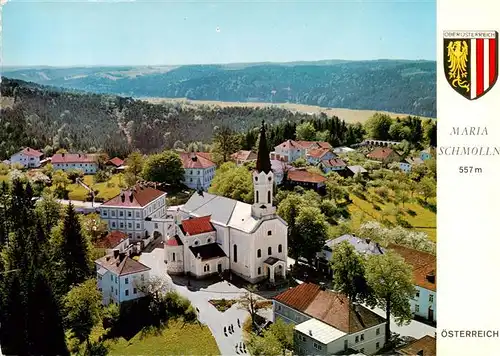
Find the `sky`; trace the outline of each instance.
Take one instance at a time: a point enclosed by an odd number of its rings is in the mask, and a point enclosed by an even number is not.
[[[122,2],[117,0],[97,1],[69,1],[11,0],[2,9],[2,58],[4,66],[21,66],[44,65],[54,66],[127,65],[166,65],[265,62],[281,62],[332,59],[357,60],[386,59],[436,59],[436,0],[334,1],[217,1],[151,1],[141,0]]]

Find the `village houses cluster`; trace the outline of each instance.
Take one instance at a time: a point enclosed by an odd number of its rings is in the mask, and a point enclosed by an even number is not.
[[[163,248],[165,271],[170,275],[188,275],[196,279],[229,272],[251,283],[267,280],[273,283],[277,280],[286,278],[288,254],[288,225],[277,213],[273,201],[275,186],[283,184],[296,185],[317,190],[324,188],[326,179],[323,175],[292,166],[299,158],[321,169],[325,174],[334,171],[344,177],[367,174],[366,169],[358,165],[347,165],[340,156],[356,149],[348,147],[333,148],[328,142],[286,140],[269,153],[265,139],[265,129],[262,125],[258,152],[240,150],[232,155],[233,161],[240,165],[250,162],[256,162],[252,177],[254,191],[253,204],[207,193],[216,171],[216,165],[208,152],[179,152],[184,170],[184,184],[195,191],[184,205],[172,207],[167,206],[166,193],[148,185],[138,184],[101,204],[97,210],[107,225],[109,233],[98,244],[107,254],[95,261],[98,289],[102,292],[103,304],[120,303],[145,296],[140,286],[149,279],[150,268],[132,257],[150,244],[159,243]],[[385,319],[363,305],[349,303],[346,296],[312,283],[303,283],[276,296],[273,300],[273,321],[279,319],[294,325],[294,352],[299,355],[329,355],[354,350],[360,354],[375,355],[385,344]],[[386,247],[399,253],[413,269],[416,291],[414,299],[410,301],[413,314],[417,317],[436,323],[436,256],[397,245]],[[85,174],[95,174],[99,168],[95,154],[59,153],[47,158],[38,150],[25,148],[12,156],[8,164],[18,163],[27,168],[38,168],[50,161],[55,170],[81,169]],[[432,156],[429,150],[422,151],[419,156],[403,159],[394,147],[398,142],[367,140],[357,146],[370,147],[366,158],[388,164],[397,161],[401,170],[406,173]],[[327,241],[315,260],[315,268],[327,275],[332,275],[330,264],[334,247],[345,240],[360,254],[379,255],[386,253],[386,249],[368,239],[348,234]],[[126,162],[116,157],[105,163],[119,172],[126,167]]]

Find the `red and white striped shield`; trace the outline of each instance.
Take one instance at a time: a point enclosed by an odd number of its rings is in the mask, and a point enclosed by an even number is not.
[[[495,31],[444,31],[444,66],[446,77],[452,88],[466,98],[472,100],[480,98],[493,88],[496,82],[498,74],[498,33]]]

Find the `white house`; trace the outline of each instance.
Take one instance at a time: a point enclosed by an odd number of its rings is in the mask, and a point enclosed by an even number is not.
[[[303,158],[306,159],[306,154],[310,151],[317,149],[322,149],[331,150],[331,146],[328,142],[314,141],[302,141],[286,140],[286,141],[275,147],[275,151],[271,152],[271,159],[281,160],[287,162],[293,162],[299,158]]]
[[[135,260],[119,250],[115,250],[110,254],[103,257],[95,261],[96,265],[97,279],[98,288],[102,295],[104,305],[111,303],[119,303],[143,297],[144,295],[140,290],[145,281],[149,278],[149,274],[150,268]]]
[[[391,244],[387,247],[393,250],[404,258],[406,263],[412,266],[416,290],[415,298],[410,301],[412,313],[416,316],[436,323],[436,256],[432,254],[398,245]]]
[[[82,170],[86,174],[95,174],[98,169],[98,164],[94,155],[78,154],[62,153],[60,154],[53,154],[51,162],[52,163],[54,170],[61,170],[66,171],[75,169]]]
[[[216,164],[197,152],[193,153],[180,152],[179,155],[183,163],[183,167],[185,172],[183,183],[188,187],[192,189],[198,189],[207,190],[215,174],[216,168]]]
[[[333,159],[337,157],[332,151],[326,148],[319,148],[317,149],[312,149],[307,152],[306,156],[306,160],[308,164],[315,165],[324,160],[329,160]]]
[[[10,159],[10,164],[16,163],[20,164],[25,168],[36,168],[40,167],[40,161],[43,153],[37,150],[27,147],[11,156]]]
[[[282,319],[284,322],[294,324],[294,354],[301,355],[332,355],[347,352],[357,351],[366,355],[376,354],[384,345],[385,339],[385,319],[368,309],[360,305],[350,303],[345,295],[327,290],[315,284],[303,283],[293,288],[289,289],[275,297],[273,301],[273,320]]]
[[[228,270],[233,273],[252,283],[268,278],[273,283],[277,277],[285,277],[287,256],[287,223],[277,215],[273,200],[274,177],[265,140],[264,125],[261,130],[258,157],[252,177],[254,186],[254,204],[249,204],[224,197],[210,194],[199,191],[193,194],[187,203],[178,210],[174,216],[175,228],[169,230],[164,246],[168,273],[188,273],[198,278]]]
[[[419,157],[417,157],[413,158],[409,157],[399,163],[399,167],[404,173],[408,173],[411,172],[412,167],[418,165],[422,164],[425,162]]]
[[[123,191],[118,195],[102,204],[99,209],[100,216],[107,224],[110,231],[117,230],[126,233],[131,240],[135,241],[152,236],[155,238],[165,234],[159,225],[166,220],[166,193],[156,189],[139,184],[129,190]]]

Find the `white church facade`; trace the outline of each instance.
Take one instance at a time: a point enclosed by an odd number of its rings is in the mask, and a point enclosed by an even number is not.
[[[273,200],[274,174],[272,170],[265,135],[264,123],[261,129],[258,157],[255,170],[252,175],[254,190],[254,203],[250,204],[200,191],[193,194],[186,204],[181,207],[173,214],[173,224],[169,224],[165,232],[164,257],[168,274],[188,274],[196,278],[202,278],[213,274],[228,271],[252,283],[267,279],[272,282],[286,276],[287,247],[287,236],[288,228],[286,222],[277,215]]]

